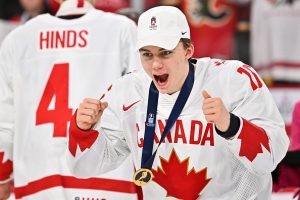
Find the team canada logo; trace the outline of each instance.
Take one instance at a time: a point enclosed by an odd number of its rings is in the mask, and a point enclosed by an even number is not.
[[[156,21],[156,17],[152,17],[150,23],[151,25],[149,27],[150,30],[156,30],[157,28]]]

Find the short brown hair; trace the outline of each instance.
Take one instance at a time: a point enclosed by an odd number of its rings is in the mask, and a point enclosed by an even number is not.
[[[182,38],[181,37],[180,42],[182,42],[184,50],[185,49],[186,49],[190,47],[191,45],[191,40],[187,38]]]

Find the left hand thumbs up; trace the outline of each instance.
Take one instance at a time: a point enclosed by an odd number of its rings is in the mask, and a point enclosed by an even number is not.
[[[205,90],[203,90],[202,92],[202,96],[204,97],[204,99],[212,98],[211,97],[207,91]]]
[[[227,131],[229,127],[230,123],[230,114],[227,110],[221,98],[217,97],[211,97],[211,95],[205,90],[202,91],[203,100],[203,104],[202,109],[205,116],[206,121],[214,123],[217,128],[218,129],[223,132]]]

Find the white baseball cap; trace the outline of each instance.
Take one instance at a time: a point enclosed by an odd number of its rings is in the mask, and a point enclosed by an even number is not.
[[[169,50],[171,50],[175,48],[179,42],[180,38],[186,38],[190,39],[190,31],[189,26],[187,20],[185,16],[178,8],[171,6],[159,6],[150,9],[140,15],[138,22],[138,35],[137,48],[139,49],[145,46],[151,45],[152,46],[157,46]]]

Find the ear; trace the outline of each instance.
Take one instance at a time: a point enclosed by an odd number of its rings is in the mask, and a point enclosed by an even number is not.
[[[55,0],[57,3],[62,4],[64,0]]]
[[[189,46],[186,50],[186,54],[185,55],[186,59],[188,59],[192,57],[194,52],[194,48],[193,44],[190,44],[190,48]]]

